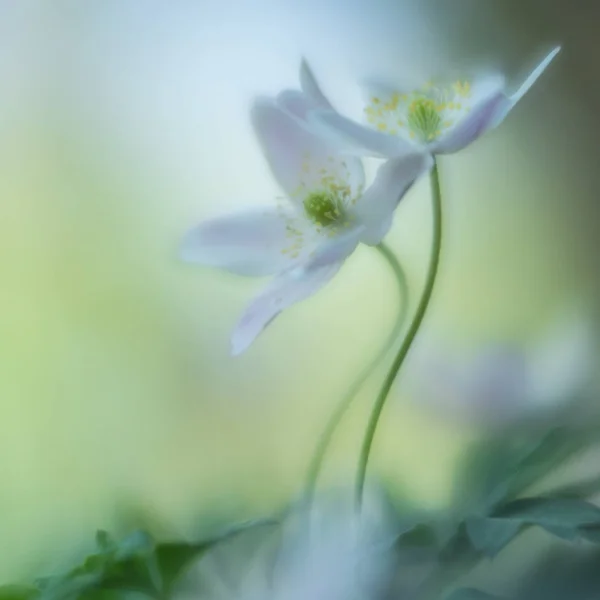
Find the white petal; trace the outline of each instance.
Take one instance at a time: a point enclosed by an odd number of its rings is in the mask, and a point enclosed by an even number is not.
[[[356,248],[364,234],[365,228],[363,225],[359,225],[341,234],[339,234],[321,243],[311,254],[306,264],[307,268],[310,269],[345,260]]]
[[[389,160],[380,167],[373,183],[358,202],[355,208],[355,212],[358,222],[365,227],[360,241],[371,245],[375,245],[381,242],[391,226],[394,212],[398,204],[416,180],[425,173],[430,170],[433,165],[433,159],[430,154],[420,153],[414,153],[406,157]]]
[[[515,93],[510,96],[511,101],[513,105],[521,99],[543,73],[561,49],[559,45],[551,51],[538,65],[530,74]]]
[[[337,146],[341,151],[356,155],[369,156],[380,158],[395,158],[414,151],[414,144],[397,136],[384,133],[367,126],[362,125],[343,116],[332,109],[318,109],[309,114],[308,122],[321,135]]]
[[[318,105],[324,108],[331,108],[331,104],[321,90],[312,71],[309,66],[306,60],[302,59],[300,70],[300,83],[302,91]]]
[[[273,174],[287,194],[298,202],[302,202],[302,189],[310,190],[319,187],[323,174],[322,170],[344,180],[355,192],[364,185],[364,170],[361,162],[356,159],[346,159],[330,144],[303,124],[294,116],[282,108],[278,102],[268,99],[260,99],[254,102],[251,112],[251,116],[255,131]]]
[[[504,92],[504,79],[497,77],[479,86],[479,90],[473,90],[474,99],[469,111],[446,133],[440,138],[429,146],[432,153],[454,153],[464,148],[494,126],[498,120],[498,116],[506,112],[510,107],[510,100]]]
[[[240,275],[257,276],[264,276],[277,273],[295,264],[289,253],[281,252],[292,245],[286,225],[293,222],[296,227],[300,227],[298,220],[290,209],[286,211],[272,207],[262,209],[256,208],[235,214],[205,221],[188,232],[184,237],[180,251],[181,258],[185,261],[223,269]],[[313,248],[305,248],[296,260],[302,260]]]
[[[247,308],[232,334],[231,343],[231,350],[233,355],[238,355],[246,350],[263,330],[285,309],[313,295],[332,279],[339,270],[343,263],[339,262],[312,269],[297,267],[287,271],[276,277],[271,283],[259,296],[255,298]]]
[[[337,150],[330,146],[330,155],[326,164],[321,166],[329,171],[333,170],[338,172],[345,183],[349,185],[354,196],[361,195],[365,185],[365,176],[363,164],[360,159],[354,156],[341,155]],[[306,128],[310,129],[309,119],[310,113],[318,107],[314,101],[305,94],[297,90],[285,90],[276,96],[276,102],[281,108],[301,121],[302,125]],[[322,141],[323,144],[327,145],[326,141]],[[335,161],[332,165],[332,157]]]
[[[302,92],[297,90],[283,90],[276,98],[277,104],[283,109],[302,121],[306,122],[310,111],[319,108],[319,105],[315,103],[312,99]]]
[[[377,98],[381,101],[385,102],[391,99],[396,94],[408,94],[418,87],[417,85],[408,86],[404,84],[399,86],[396,82],[393,83],[383,79],[367,78],[361,82],[360,87],[366,105],[372,104],[373,98]]]
[[[556,47],[553,51],[549,53],[531,73],[526,79],[516,92],[508,96],[509,102],[506,103],[502,110],[499,110],[490,124],[489,128],[491,129],[498,126],[504,119],[517,102],[518,102],[538,79],[561,49],[560,47]]]

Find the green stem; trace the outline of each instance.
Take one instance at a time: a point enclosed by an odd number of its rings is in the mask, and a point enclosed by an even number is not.
[[[380,417],[390,390],[419,329],[428,306],[432,293],[439,265],[442,236],[442,217],[441,194],[437,163],[434,163],[431,173],[431,186],[433,206],[433,237],[431,258],[424,290],[412,322],[404,340],[394,360],[373,407],[364,436],[357,470],[356,489],[356,499],[357,507],[360,511],[362,503],[367,467],[372,445]]]
[[[305,496],[307,504],[311,503],[315,490],[318,476],[322,467],[324,458],[334,433],[343,417],[355,398],[357,393],[379,363],[383,360],[398,337],[405,321],[408,305],[408,287],[405,272],[393,252],[383,243],[375,247],[386,261],[393,272],[397,282],[400,294],[401,307],[393,328],[384,345],[376,356],[364,369],[345,394],[328,421],[320,437],[308,469],[305,487]]]

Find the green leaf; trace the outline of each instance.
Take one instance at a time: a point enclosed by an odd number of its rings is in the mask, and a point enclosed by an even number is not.
[[[116,547],[115,543],[107,532],[103,530],[98,530],[96,534],[96,543],[99,549],[102,553],[106,553],[111,551]]]
[[[101,580],[101,573],[77,573],[75,570],[65,575],[48,579],[43,582],[40,598],[44,600],[68,600],[77,599],[85,591],[92,588]]]
[[[39,597],[40,591],[36,588],[31,586],[17,585],[7,585],[5,586],[0,586],[0,600],[30,600]]]
[[[507,492],[506,481],[513,470],[516,463],[515,452],[503,437],[476,442],[467,448],[466,454],[456,479],[455,504],[462,506],[466,505],[470,506],[481,507],[485,510],[494,506],[503,499]]]
[[[162,580],[163,592],[168,593],[176,582],[186,569],[194,561],[198,559],[209,549],[213,546],[215,542],[211,541],[196,543],[175,542],[159,544],[156,550],[156,558],[157,564]]]
[[[576,451],[586,445],[588,439],[575,436],[566,428],[556,428],[532,441],[518,441],[513,438],[498,437],[479,441],[468,448],[466,457],[458,474],[455,496],[455,503],[459,506],[467,506],[469,512],[478,512],[483,515],[488,513],[508,499],[513,499],[548,474]]]
[[[80,595],[77,600],[131,600],[135,597],[135,600],[146,600],[152,597],[147,594],[134,593],[121,590],[108,590],[94,589],[92,590],[87,590]]]
[[[206,552],[216,544],[236,536],[252,528],[268,525],[274,525],[278,521],[270,520],[256,520],[236,525],[209,539],[196,542],[169,542],[157,544],[155,553],[156,563],[162,582],[162,591],[164,595],[168,596],[176,583],[186,570]]]
[[[100,551],[85,558],[82,564],[61,576],[47,579],[41,582],[42,600],[74,600],[95,590],[134,590],[153,595],[156,590],[157,584],[152,575],[150,560],[154,550],[154,542],[147,533],[140,531],[134,532],[118,543],[114,542],[106,532],[100,530],[95,537]]]
[[[549,432],[535,443],[519,463],[514,476],[511,481],[510,497],[514,499],[528,488],[545,477],[579,451],[587,447],[591,443],[598,438],[598,433],[594,429],[574,435],[567,427],[557,427]]]
[[[467,519],[466,526],[468,535],[475,549],[493,557],[509,543],[523,528],[536,525],[556,536],[569,541],[585,539],[596,543],[600,542],[600,509],[589,502],[575,499],[541,497],[521,499],[511,502],[496,510],[491,516]]]
[[[435,559],[439,551],[440,543],[438,536],[434,527],[428,524],[420,523],[412,526],[400,534],[396,539],[394,543],[394,547],[398,560],[404,565],[413,563],[420,564]]]
[[[155,543],[151,536],[145,531],[138,530],[131,534],[118,545],[114,552],[115,559],[118,561],[123,561],[137,557],[148,557],[154,550]]]
[[[466,520],[466,529],[470,540],[476,550],[485,554],[490,557],[496,556],[519,532],[523,525],[521,522],[502,519],[490,518],[474,518]]]
[[[538,525],[551,530],[555,528],[559,529],[573,529],[581,526],[600,524],[600,508],[589,502],[583,500],[568,498],[537,497],[520,499],[509,503],[496,511],[493,516],[497,518],[515,520],[525,523]]]
[[[596,524],[594,525],[583,525],[578,528],[578,531],[582,538],[588,541],[596,544],[600,544],[600,525]]]
[[[554,497],[573,498],[583,499],[600,493],[600,477],[596,476],[585,480],[567,484],[562,486],[553,488],[550,494]]]
[[[398,547],[415,548],[423,548],[437,545],[437,536],[433,527],[427,524],[421,523],[413,526],[409,529],[399,535],[396,543]]]
[[[473,588],[461,588],[456,590],[455,590],[445,597],[445,600],[502,600],[501,598]]]

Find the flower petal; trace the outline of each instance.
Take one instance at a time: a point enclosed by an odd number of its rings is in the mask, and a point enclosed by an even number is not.
[[[414,152],[410,155],[402,158],[392,159],[383,164],[378,170],[374,182],[356,204],[355,212],[358,222],[364,226],[361,241],[370,245],[375,245],[381,242],[391,226],[394,212],[398,204],[416,180],[433,166],[433,159],[430,154]]]
[[[266,289],[257,297],[249,305],[234,330],[231,340],[231,351],[233,355],[238,355],[245,351],[262,331],[285,309],[313,295],[331,280],[342,266],[343,260],[320,267],[309,269],[300,266],[289,270],[276,277]]]
[[[506,105],[503,110],[498,112],[490,125],[490,129],[496,127],[502,122],[509,112],[514,106],[529,90],[546,69],[561,49],[559,45],[551,51],[530,74],[516,91],[509,96],[509,101]]]
[[[293,259],[291,253],[283,251],[293,245],[287,226],[291,223],[298,227],[297,219],[292,211],[269,207],[262,209],[256,208],[228,216],[207,220],[189,231],[184,237],[180,251],[180,256],[184,261],[223,269],[236,274],[250,276],[264,276],[278,273],[303,260],[312,252],[312,248],[302,248]]]
[[[542,74],[562,48],[558,45],[546,56],[530,74],[518,89],[518,90],[511,95],[510,98],[513,105],[521,99],[527,92]]]
[[[276,99],[277,103],[281,108],[305,123],[307,122],[308,115],[310,111],[319,108],[319,105],[315,103],[312,99],[302,92],[298,90],[284,90],[277,95]]]
[[[300,83],[302,91],[318,105],[324,108],[331,108],[331,104],[321,90],[315,77],[306,60],[303,58],[301,63],[300,72]]]
[[[309,114],[308,123],[321,135],[344,152],[355,155],[370,156],[378,158],[395,158],[414,151],[414,144],[399,137],[381,132],[367,126],[362,125],[343,116],[332,109],[316,109]]]
[[[255,101],[251,111],[251,117],[257,137],[274,176],[285,191],[297,203],[302,201],[301,193],[303,189],[311,189],[320,187],[324,172],[334,175],[349,185],[355,194],[364,187],[364,170],[361,162],[357,159],[346,159],[329,143],[309,129],[308,125],[300,122],[298,118],[283,108],[277,100],[260,99]]]
[[[326,240],[316,247],[306,263],[306,267],[310,269],[345,260],[356,248],[364,234],[365,228],[362,224]]]
[[[400,85],[384,79],[372,78],[365,78],[360,83],[360,88],[365,104],[368,105],[376,98],[384,103],[388,101],[395,95],[409,94],[418,86],[414,85],[406,85],[406,83]]]
[[[504,78],[495,77],[479,85],[479,90],[474,92],[475,99],[468,113],[453,127],[438,140],[429,146],[432,153],[439,154],[454,153],[464,148],[494,126],[497,121],[498,115],[505,114],[510,107],[510,100],[504,92]]]

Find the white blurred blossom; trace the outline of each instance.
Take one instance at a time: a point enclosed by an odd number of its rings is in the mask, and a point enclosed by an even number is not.
[[[394,527],[390,527],[388,508],[379,495],[367,495],[360,517],[356,514],[351,491],[347,491],[346,498],[340,502],[339,497],[318,500],[311,508],[304,506],[289,513],[285,520],[274,552],[265,546],[255,551],[248,548],[238,557],[240,575],[221,569],[222,578],[214,574],[219,567],[217,561],[206,560],[202,571],[214,581],[202,596],[215,600],[236,598],[242,600],[373,600],[381,597],[392,582],[394,562],[392,552]]]
[[[418,405],[426,407],[445,418],[499,427],[510,423],[547,419],[561,415],[576,403],[591,399],[595,384],[594,380],[598,356],[593,328],[588,321],[572,314],[560,316],[532,345],[501,341],[490,342],[468,351],[461,351],[448,340],[434,339],[426,334],[417,342],[407,367],[405,382],[411,399]]]

